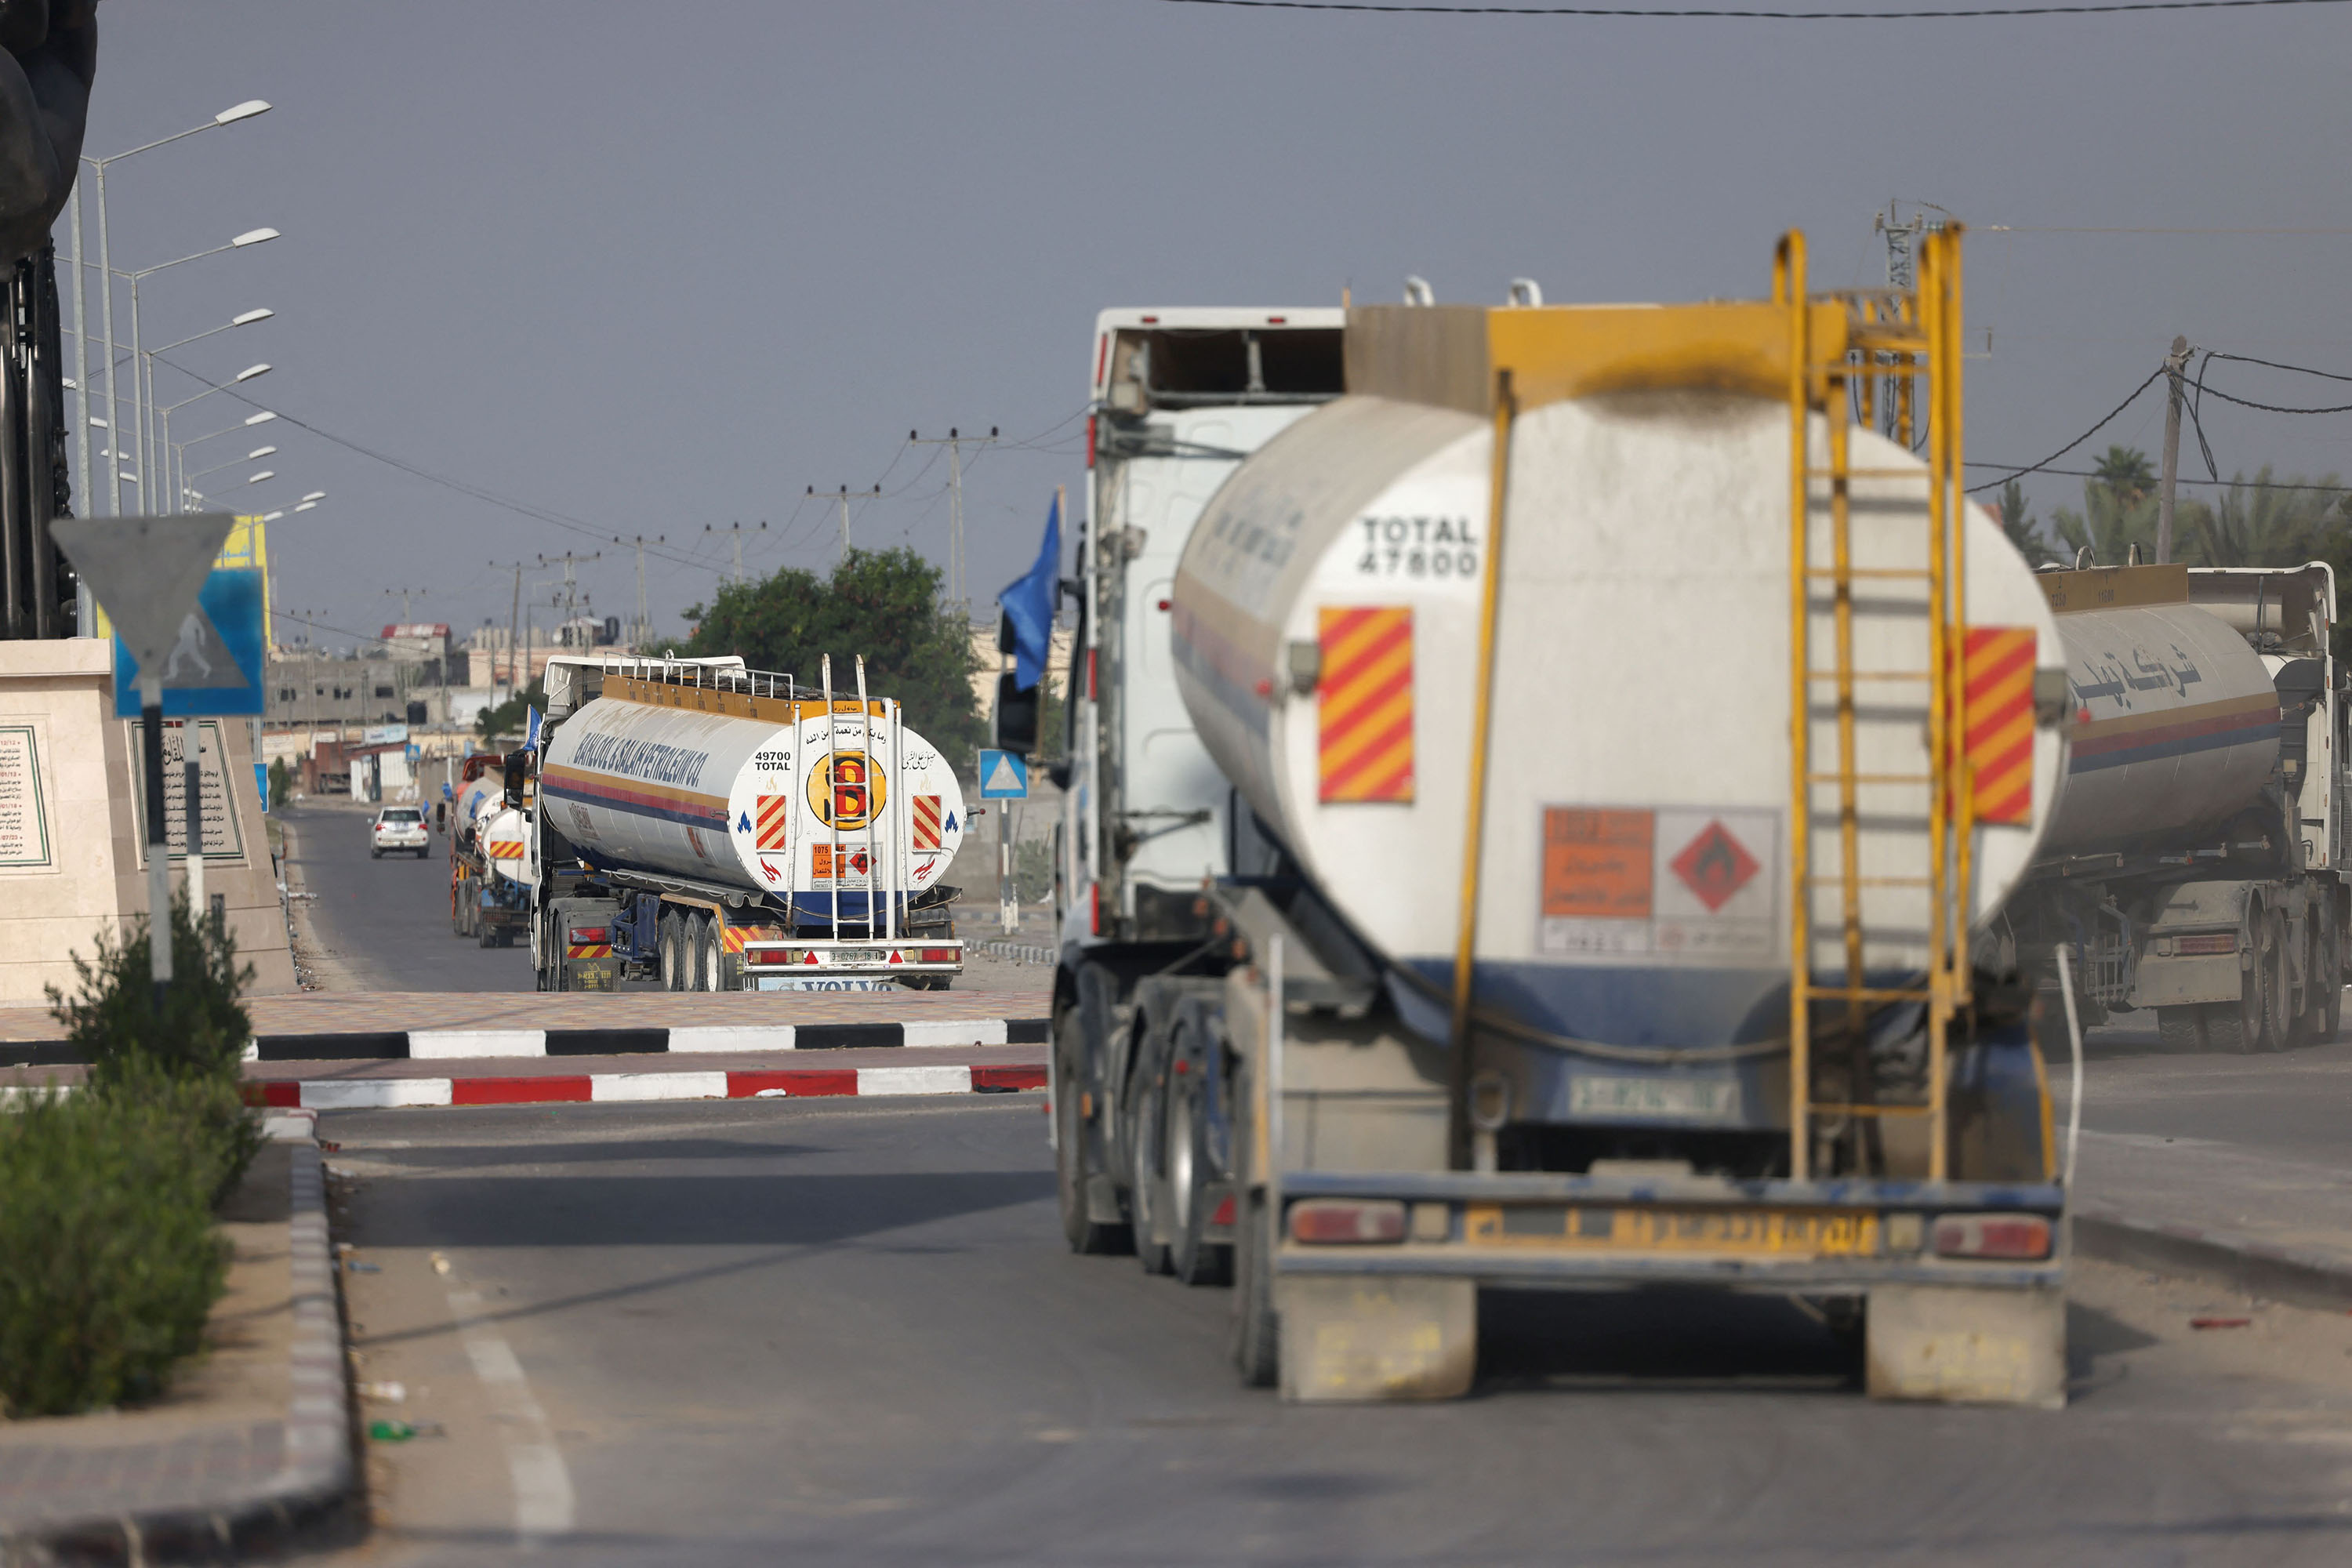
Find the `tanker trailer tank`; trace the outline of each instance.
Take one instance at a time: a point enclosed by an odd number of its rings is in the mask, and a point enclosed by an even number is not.
[[[781,675],[698,668],[680,661],[639,661],[561,675],[593,689],[562,702],[551,678],[551,723],[538,772],[544,837],[562,841],[553,858],[625,894],[613,941],[623,961],[657,965],[667,978],[696,963],[695,944],[709,939],[693,988],[719,988],[721,970],[749,987],[762,968],[805,970],[803,984],[834,974],[838,944],[885,981],[953,974],[961,952],[948,937],[945,876],[966,831],[965,804],[952,766],[902,719],[895,700],[825,699]]]
[[[2039,859],[2063,766],[2063,656],[2054,616],[2030,567],[1962,489],[1958,231],[1926,236],[1916,296],[1811,296],[1799,237],[1783,241],[1770,301],[1654,306],[1356,307],[1344,328],[1345,395],[1300,417],[1235,468],[1192,527],[1171,590],[1171,656],[1185,711],[1234,795],[1234,878],[1202,888],[1221,943],[1146,975],[1080,974],[1055,1038],[1110,1040],[1116,1055],[1056,1062],[1057,1100],[1082,1087],[1076,1120],[1057,1126],[1066,1232],[1082,1250],[1122,1221],[1148,1264],[1197,1254],[1191,1215],[1231,1215],[1240,1369],[1300,1400],[1424,1397],[1462,1391],[1474,1375],[1478,1289],[1504,1282],[1594,1289],[1682,1284],[1866,1301],[1870,1389],[1880,1395],[2047,1404],[2064,1398],[2062,1207],[2025,990],[2000,944],[2004,906]]]

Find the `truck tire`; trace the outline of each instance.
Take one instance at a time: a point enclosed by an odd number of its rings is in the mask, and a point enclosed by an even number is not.
[[[1148,1058],[1139,1069],[1139,1082],[1135,1095],[1134,1133],[1129,1142],[1132,1161],[1129,1184],[1135,1252],[1145,1273],[1158,1276],[1172,1272],[1171,1248],[1167,1237],[1167,1202],[1163,1179],[1167,1093],[1165,1057]]]
[[[695,934],[693,990],[703,993],[717,993],[724,988],[722,980],[723,938],[718,920],[705,916],[697,918]]]
[[[478,931],[477,935],[478,946],[484,949],[488,949],[497,945],[498,930],[486,923],[478,923]]]
[[[661,988],[670,992],[683,991],[686,987],[686,963],[680,917],[675,911],[664,911],[657,922],[656,951]]]
[[[2204,1025],[2203,1009],[2191,1005],[2162,1007],[2157,1009],[2160,1040],[2167,1052],[2174,1054],[2201,1053],[2209,1048]]]
[[[1251,1193],[1240,1206],[1235,1244],[1235,1282],[1230,1346],[1243,1385],[1252,1387],[1273,1386],[1279,1375],[1279,1320],[1275,1307],[1271,1259],[1271,1222],[1262,1193]]]
[[[1071,1251],[1082,1255],[1109,1255],[1121,1249],[1126,1240],[1126,1226],[1092,1221],[1087,1194],[1094,1171],[1085,1110],[1090,1100],[1077,1062],[1082,1051],[1080,1016],[1076,1007],[1066,1007],[1056,1016],[1053,1035],[1056,1055],[1055,1100],[1051,1109],[1055,1121],[1056,1185],[1064,1232]]]
[[[2276,964],[2270,921],[2266,912],[2257,915],[2252,924],[2252,961],[2242,974],[2242,998],[2236,1003],[2205,1004],[2200,1008],[2206,1039],[2215,1050],[2231,1054],[2252,1054],[2271,1048],[2269,1042],[2277,1004],[2273,994]]]
[[[2340,1030],[2344,981],[2340,931],[2330,890],[2324,890],[2319,905],[2316,973],[2319,993],[2317,1005],[2313,1011],[2315,1040],[2320,1043],[2334,1042]]]
[[[1222,1286],[1230,1282],[1232,1247],[1205,1239],[1212,1215],[1206,1198],[1214,1167],[1208,1143],[1207,1119],[1196,1087],[1202,1068],[1196,1063],[1194,1071],[1183,1078],[1169,1099],[1165,1156],[1167,1165],[1172,1273],[1187,1286]]]
[[[2286,924],[2283,912],[2273,909],[2266,912],[2265,922],[2268,928],[2268,950],[2257,962],[2267,962],[2270,971],[2271,1008],[2269,1030],[2260,1048],[2273,1052],[2288,1049],[2297,1021],[2296,998],[2291,978],[2291,961],[2287,947]]]

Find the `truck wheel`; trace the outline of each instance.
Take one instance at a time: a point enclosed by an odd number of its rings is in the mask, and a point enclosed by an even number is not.
[[[1135,1251],[1145,1273],[1155,1275],[1170,1274],[1172,1267],[1170,1243],[1165,1239],[1167,1202],[1160,1169],[1164,1162],[1166,1084],[1163,1062],[1157,1070],[1158,1082],[1147,1077],[1137,1098],[1130,1184]],[[1154,1069],[1147,1063],[1147,1074]]]
[[[1200,1104],[1200,1098],[1190,1076],[1170,1099],[1166,1152],[1171,1229],[1173,1238],[1171,1261],[1173,1273],[1187,1286],[1220,1286],[1230,1282],[1231,1247],[1208,1241],[1205,1235],[1212,1217],[1205,1197],[1214,1168],[1207,1143],[1207,1122]]]
[[[1242,1205],[1235,1246],[1235,1284],[1230,1347],[1244,1386],[1272,1387],[1279,1374],[1279,1322],[1274,1301],[1271,1249],[1272,1222],[1262,1194],[1252,1193]]]
[[[2210,1003],[2200,1007],[2206,1037],[2215,1050],[2234,1054],[2251,1054],[2269,1048],[2267,1040],[2276,1005],[2273,994],[2275,962],[2270,921],[2265,916],[2257,918],[2252,926],[2252,963],[2242,974],[2242,996],[2238,1003]]]
[[[478,924],[477,933],[478,946],[483,949],[488,949],[497,945],[496,938],[498,933],[496,929],[485,923]]]
[[[2175,1054],[2200,1053],[2208,1048],[2202,1010],[2195,1006],[2168,1006],[2157,1008],[2160,1040],[2167,1051]]]
[[[680,919],[675,912],[665,911],[658,919],[656,946],[660,984],[665,991],[677,992],[686,989],[685,963]]]
[[[1066,1008],[1055,1020],[1056,1084],[1055,1101],[1057,1193],[1066,1238],[1072,1251],[1083,1255],[1107,1255],[1120,1250],[1125,1226],[1091,1221],[1087,1194],[1093,1171],[1087,1123],[1082,1112],[1087,1101],[1076,1046],[1081,1026],[1076,1008]]]
[[[2270,1026],[2260,1048],[2273,1052],[2287,1049],[2298,1019],[2286,940],[2286,926],[2283,913],[2273,910],[2267,912],[2267,951],[2258,962],[2267,962],[2270,971]]]
[[[2317,955],[2315,970],[2318,990],[2317,1004],[2313,1010],[2315,1038],[2321,1043],[2336,1040],[2340,1028],[2344,982],[2340,936],[2332,900],[2323,896],[2318,922]]]
[[[719,922],[715,919],[705,917],[697,921],[693,990],[704,993],[717,993],[723,989],[722,975],[723,939]]]

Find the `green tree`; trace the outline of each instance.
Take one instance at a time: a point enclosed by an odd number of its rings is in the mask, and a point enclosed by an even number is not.
[[[2041,534],[2039,520],[2028,515],[2021,485],[2012,479],[2002,486],[1999,502],[1999,518],[2004,533],[2031,566],[2038,568],[2055,558]]]
[[[477,733],[486,740],[505,736],[520,737],[526,733],[528,725],[527,709],[536,709],[543,715],[546,709],[546,695],[542,680],[535,679],[520,693],[493,708],[484,711],[477,721]]]
[[[2142,561],[2152,561],[2158,510],[2154,475],[2145,454],[2131,448],[2113,445],[2095,466],[2095,477],[2084,481],[2084,508],[2080,512],[2062,507],[2053,513],[2052,527],[2070,556],[2089,546],[2093,564],[2109,567],[2129,563],[2131,546],[2140,545]]]
[[[2277,485],[2265,466],[2250,484],[2239,474],[2215,506],[2196,505],[2192,524],[2182,535],[2189,547],[2184,557],[2209,566],[2293,566],[2341,551],[2346,521],[2336,491],[2305,486],[2300,481]],[[2333,487],[2337,479],[2332,474],[2318,483]]]
[[[908,722],[963,772],[971,770],[975,749],[986,743],[987,723],[973,693],[972,676],[981,668],[964,617],[940,602],[940,569],[905,546],[881,551],[851,550],[824,578],[806,569],[786,567],[758,580],[721,585],[709,605],[691,606],[686,614],[696,630],[681,652],[689,657],[739,656],[753,668],[793,674],[812,690],[818,681],[822,657],[833,656],[835,695],[855,691],[854,656],[865,657],[868,695],[898,699]]]

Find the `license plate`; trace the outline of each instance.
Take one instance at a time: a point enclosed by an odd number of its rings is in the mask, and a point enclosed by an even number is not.
[[[1880,1251],[1879,1216],[1870,1212],[1756,1209],[1681,1209],[1646,1206],[1474,1205],[1465,1212],[1465,1239],[1472,1245],[1587,1251],[1834,1257],[1873,1257]]]
[[[1570,1080],[1570,1114],[1599,1119],[1665,1119],[1722,1121],[1737,1120],[1739,1112],[1739,1086],[1736,1081],[1721,1079],[1580,1076]]]

